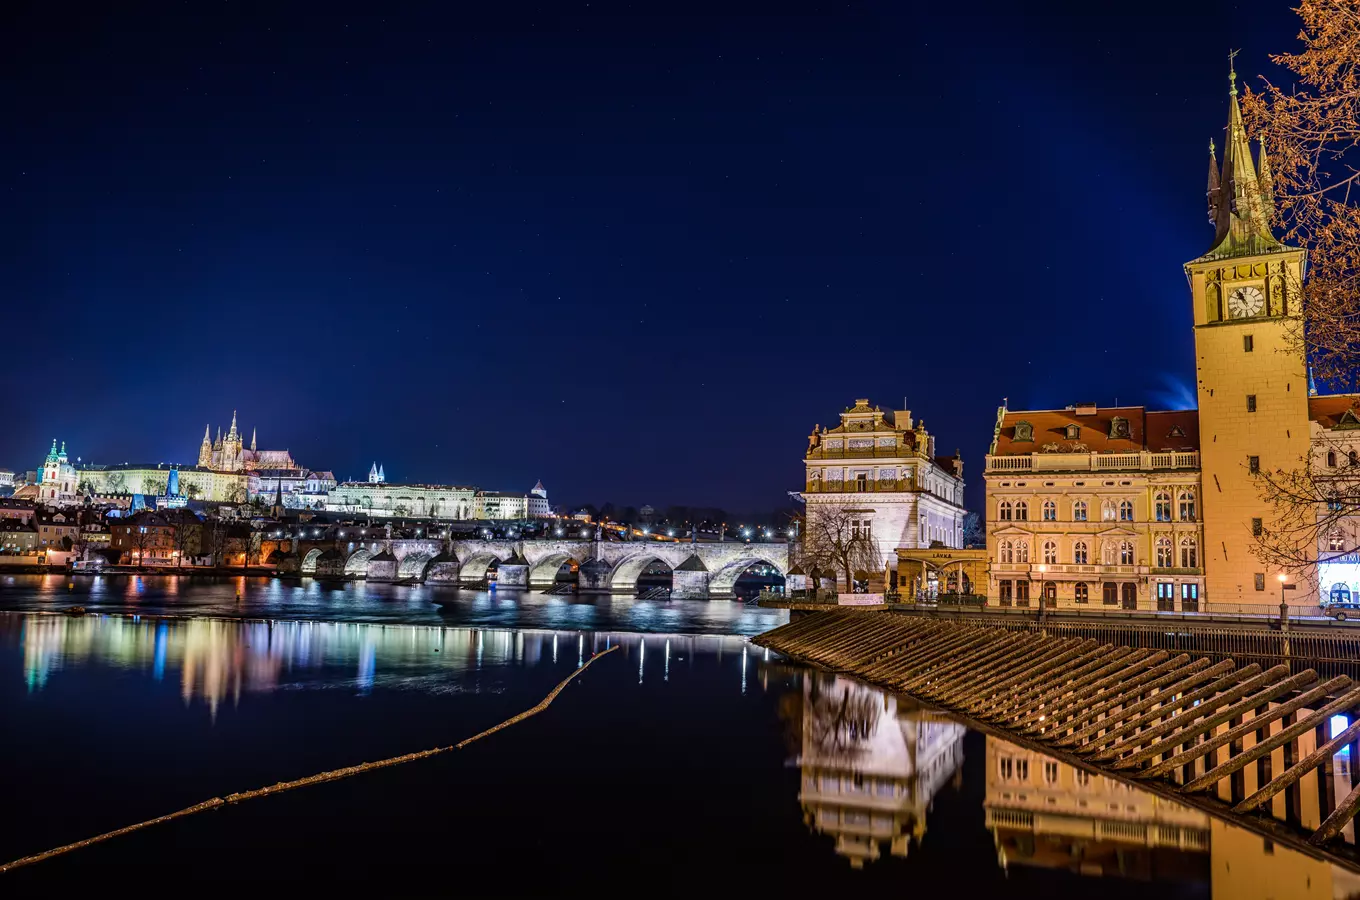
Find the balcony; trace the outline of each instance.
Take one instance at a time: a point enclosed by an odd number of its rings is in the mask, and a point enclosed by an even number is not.
[[[821,446],[809,450],[806,454],[805,459],[899,459],[926,458],[911,449],[904,446],[877,446],[870,448],[829,448]]]
[[[1033,453],[1027,455],[1005,456],[987,456],[985,474],[1042,472],[1089,472],[1190,470],[1199,469],[1199,454],[1195,452],[1158,452],[1141,451],[1136,453]]]

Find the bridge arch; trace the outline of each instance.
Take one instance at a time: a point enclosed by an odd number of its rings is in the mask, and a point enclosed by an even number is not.
[[[344,575],[354,577],[366,577],[368,564],[374,555],[373,551],[361,547],[346,559],[344,570]]]
[[[317,564],[324,551],[319,548],[313,548],[308,551],[301,564],[300,570],[303,575],[314,575],[317,570]]]
[[[425,573],[429,564],[435,557],[435,553],[427,551],[416,551],[408,554],[401,558],[398,568],[398,577],[402,579],[413,578],[424,580]]]
[[[501,557],[489,552],[476,552],[461,562],[459,577],[460,581],[473,583],[486,581],[492,564],[499,564]]]
[[[761,557],[745,557],[727,563],[712,574],[709,584],[710,596],[729,597],[733,594],[737,580],[750,568],[757,565],[766,565],[776,570],[780,577],[786,577],[786,572],[777,562]]]
[[[643,551],[633,556],[627,557],[616,565],[610,577],[610,591],[614,593],[635,593],[638,588],[638,581],[644,571],[654,563],[659,563],[673,571],[674,567],[671,562],[661,556]]]
[[[574,561],[578,566],[583,562],[568,554],[559,552],[550,554],[531,566],[529,574],[529,587],[551,587],[556,583],[557,577],[562,566]]]

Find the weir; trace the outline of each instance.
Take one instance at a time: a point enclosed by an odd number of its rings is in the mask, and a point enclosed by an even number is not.
[[[1352,821],[1360,807],[1360,777],[1352,763],[1360,754],[1360,685],[1343,673],[1328,678],[1299,663],[1252,661],[1240,666],[1234,659],[1153,647],[1133,647],[1088,636],[901,616],[886,612],[829,611],[813,613],[755,638],[754,643],[794,658],[864,679],[960,715],[973,725],[1088,769],[1128,781],[1224,817],[1311,854],[1353,867],[1360,865]]]

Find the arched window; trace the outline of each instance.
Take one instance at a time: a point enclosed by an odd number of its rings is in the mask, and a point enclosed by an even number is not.
[[[1051,500],[1045,500],[1042,505],[1042,517],[1043,521],[1056,521],[1056,503]]]
[[[1181,568],[1196,568],[1198,564],[1197,546],[1195,540],[1189,537],[1184,537],[1180,543]]]
[[[1012,520],[1012,503],[1008,500],[1002,500],[999,505],[998,514],[999,520],[1006,521]]]
[[[1335,451],[1328,450],[1326,454],[1326,466],[1330,468],[1335,468],[1337,465],[1337,457]]]
[[[1086,564],[1088,561],[1088,544],[1084,541],[1076,541],[1073,546],[1073,562],[1076,564]]]
[[[1118,546],[1112,541],[1104,541],[1102,545],[1102,562],[1106,565],[1115,565],[1118,558]]]
[[[1118,584],[1113,582],[1106,582],[1102,584],[1102,600],[1105,605],[1113,606],[1118,604]]]
[[[1083,604],[1087,603],[1089,599],[1089,589],[1087,583],[1083,582],[1077,582],[1074,586],[1074,600],[1076,603]]]
[[[1047,541],[1043,543],[1042,552],[1042,561],[1046,564],[1057,564],[1057,547],[1055,542],[1051,541]]]
[[[1353,449],[1347,452],[1348,463],[1351,467],[1360,464],[1360,460],[1357,455],[1357,451]]]
[[[1029,563],[1029,553],[1028,542],[1021,540],[1016,542],[1015,549],[1015,561],[1018,563]]]
[[[1183,521],[1195,521],[1196,517],[1195,498],[1193,493],[1188,491],[1182,491],[1179,495],[1179,518]]]
[[[1128,541],[1122,541],[1119,546],[1119,563],[1122,565],[1134,565],[1134,546],[1132,542]]]
[[[1169,493],[1165,492],[1158,492],[1155,496],[1155,521],[1162,522],[1167,522],[1171,521],[1171,497]]]
[[[1119,521],[1131,522],[1134,521],[1134,506],[1131,500],[1126,499],[1119,502]]]
[[[1164,536],[1156,539],[1156,566],[1159,568],[1169,568],[1173,567],[1173,549],[1171,540]]]
[[[1086,501],[1078,500],[1073,503],[1073,521],[1087,521],[1087,505]]]
[[[1351,597],[1351,593],[1347,584],[1341,582],[1337,582],[1332,585],[1330,589],[1330,603],[1349,604]]]
[[[1013,544],[1008,540],[1003,540],[999,546],[999,562],[1004,563],[1013,563]]]
[[[1102,504],[1102,520],[1107,521],[1115,521],[1117,517],[1117,506],[1114,500],[1105,500]]]
[[[1345,535],[1339,531],[1333,531],[1328,536],[1328,551],[1335,553],[1345,552],[1346,547]]]
[[[1027,521],[1028,517],[1028,505],[1026,500],[1020,500],[1015,502],[1015,520],[1020,521]]]

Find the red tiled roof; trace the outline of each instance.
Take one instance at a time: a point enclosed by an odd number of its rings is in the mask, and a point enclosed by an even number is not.
[[[994,455],[1022,455],[1042,451],[1045,445],[1055,444],[1062,448],[1066,445],[1077,452],[1095,452],[1108,453],[1149,451],[1198,451],[1199,436],[1196,410],[1148,411],[1144,406],[1097,408],[1089,414],[1078,414],[1076,409],[1023,411],[1007,411],[1003,419]],[[1128,420],[1128,437],[1110,438],[1112,420],[1117,417]],[[1033,431],[1033,441],[1016,441],[1015,426],[1021,422],[1029,422]],[[1080,430],[1075,441],[1067,437],[1068,425],[1077,425]],[[1076,449],[1075,444],[1083,445],[1085,449]]]
[[[1360,395],[1332,395],[1324,396],[1310,397],[1308,402],[1310,419],[1318,422],[1323,428],[1330,429],[1336,427],[1347,410],[1355,409],[1356,416],[1360,416],[1360,408],[1356,408],[1360,401]]]

